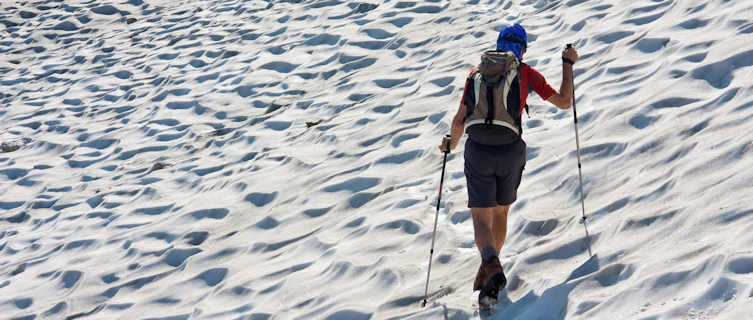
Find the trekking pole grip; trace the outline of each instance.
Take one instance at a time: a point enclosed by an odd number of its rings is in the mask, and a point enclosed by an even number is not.
[[[563,55],[562,57],[563,63],[569,64],[569,65],[573,66],[575,62],[574,61],[570,59],[565,57],[563,51]],[[572,43],[567,43],[566,46],[565,51],[566,51],[572,48]]]
[[[451,135],[447,134],[449,135],[445,135],[444,140],[444,141],[446,148],[444,152],[446,154],[450,152],[451,140]]]

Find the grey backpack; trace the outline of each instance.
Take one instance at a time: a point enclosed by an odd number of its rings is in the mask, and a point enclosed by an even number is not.
[[[520,78],[518,74],[519,63],[514,53],[507,51],[486,51],[481,58],[481,63],[476,71],[470,75],[466,82],[465,102],[466,106],[465,129],[470,139],[478,143],[486,145],[502,145],[512,143],[521,138],[522,130],[520,108]]]

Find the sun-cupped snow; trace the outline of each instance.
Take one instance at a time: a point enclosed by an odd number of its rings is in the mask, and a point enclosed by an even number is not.
[[[615,0],[409,1],[334,0],[266,1],[255,0],[65,1],[3,1],[0,19],[0,312],[7,319],[745,319],[753,315],[753,169],[753,136],[750,132],[753,118],[753,5],[748,1]],[[523,61],[539,70],[554,88],[561,86],[563,46],[572,42],[581,56],[574,68],[586,214],[592,256],[582,221],[573,112],[559,109],[531,93],[531,115],[523,115],[527,162],[517,198],[510,212],[507,241],[499,254],[509,281],[491,315],[479,311],[472,285],[480,260],[474,241],[463,167],[463,143],[448,157],[426,308],[422,306],[443,156],[438,147],[459,105],[466,77],[484,51],[494,49],[498,31],[517,22],[528,31],[529,45]]]

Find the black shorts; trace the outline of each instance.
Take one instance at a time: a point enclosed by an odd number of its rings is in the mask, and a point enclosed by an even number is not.
[[[522,139],[506,145],[498,146],[488,146],[476,143],[470,139],[466,139],[464,156],[465,160],[464,172],[466,177],[469,200],[468,207],[480,207],[485,208],[511,204],[517,199],[517,192],[526,160],[526,144]]]

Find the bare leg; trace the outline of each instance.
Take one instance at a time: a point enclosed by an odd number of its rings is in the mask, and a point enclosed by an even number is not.
[[[497,252],[501,252],[501,248],[502,248],[506,238],[507,228],[507,218],[510,206],[508,205],[506,206],[498,206],[494,208],[494,215],[492,227],[492,232],[494,236],[495,244],[494,246]]]
[[[473,221],[475,241],[478,249],[480,252],[487,247],[495,247],[495,240],[493,230],[495,212],[495,208],[471,208],[471,212]]]
[[[482,263],[477,274],[474,283],[474,290],[483,290],[478,299],[493,297],[496,301],[496,293],[499,287],[504,287],[505,280],[502,267],[498,258],[499,249],[501,248],[506,232],[506,217],[508,206],[498,206],[489,208],[471,208],[471,212],[473,220],[475,241],[482,258]]]
[[[474,226],[474,233],[476,244],[481,254],[482,262],[474,282],[474,290],[481,290],[479,297],[479,304],[490,305],[496,303],[499,290],[505,286],[506,282],[503,269],[499,260],[497,248],[501,247],[501,243],[497,246],[498,241],[495,237],[495,228],[499,224],[506,228],[506,215],[498,213],[506,213],[506,210],[498,209],[500,206],[488,208],[471,208]],[[504,241],[504,236],[505,232],[503,230],[501,240]]]

